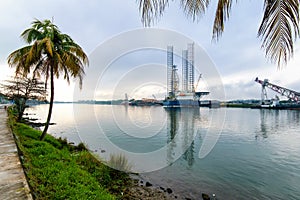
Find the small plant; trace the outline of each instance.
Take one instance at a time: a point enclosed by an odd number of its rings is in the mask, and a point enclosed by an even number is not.
[[[123,154],[119,154],[115,155],[116,154],[112,154],[111,153],[110,158],[108,162],[108,165],[113,168],[120,171],[128,172],[132,169],[132,165],[128,163],[128,159]]]
[[[81,142],[82,143],[80,143],[76,146],[76,150],[81,151],[87,150],[86,145],[85,144]]]

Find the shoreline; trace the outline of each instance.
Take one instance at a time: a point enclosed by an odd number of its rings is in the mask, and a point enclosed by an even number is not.
[[[150,179],[147,175],[141,174],[127,173],[131,179],[133,184],[133,185],[127,187],[126,194],[124,191],[122,198],[123,199],[166,199],[171,200],[178,199],[187,200],[198,199],[202,199],[204,198],[200,195],[196,198],[191,197],[190,195],[186,195],[178,193],[175,192],[177,191],[173,188],[163,186],[158,184],[154,181]],[[41,130],[40,126],[44,125],[42,124],[44,123],[39,123],[32,121],[34,122],[30,122],[31,120],[27,118],[24,123],[32,128],[36,130]],[[70,141],[69,142],[67,138],[62,138],[49,133],[49,134],[57,140],[64,140],[67,144],[72,146],[76,148],[79,144]],[[93,156],[93,151],[89,149],[89,151]],[[52,125],[56,125],[55,122],[54,124],[50,124]],[[209,195],[203,194],[207,196]]]
[[[174,195],[162,190],[160,187],[155,186],[149,182],[145,181],[141,176],[122,172],[111,169],[106,166],[102,166],[113,174],[111,178],[115,179],[113,183],[108,183],[111,185],[107,189],[111,195],[115,195],[116,199],[144,199],[148,200],[155,199],[169,200],[176,199]],[[18,157],[22,162],[21,168],[24,170],[27,180],[30,180],[30,194],[33,195],[33,198],[42,198],[45,194],[47,197],[47,193],[41,195],[38,188],[33,188],[32,184],[36,186],[37,185],[41,184],[47,187],[43,182],[38,184],[35,179],[39,177],[34,171],[30,172],[34,166],[27,168],[33,164],[27,161],[32,159],[30,157],[26,158],[28,151],[24,147],[22,143],[25,138],[20,138],[24,131],[21,131],[21,129],[17,130],[19,128],[16,122],[13,121],[12,113],[7,112],[8,115],[10,115],[8,118],[8,127],[11,131],[14,136],[15,134],[14,140],[18,147],[19,151]],[[47,139],[40,143],[58,143],[54,146],[60,145],[56,148],[64,148],[77,149],[80,145],[82,149],[82,144],[76,145],[70,143],[65,139],[57,138],[49,134]],[[97,161],[90,151],[87,152],[92,156],[87,156],[93,159],[86,158],[87,166],[97,162],[101,165],[105,165],[101,161]],[[31,125],[26,125],[26,123],[18,123],[26,128],[25,132],[32,132],[38,135],[38,130],[30,124]],[[32,133],[28,133],[23,137],[28,137]],[[34,143],[41,142],[34,139]],[[123,181],[121,183],[117,183],[119,179]],[[32,158],[39,160],[41,155],[36,158]],[[100,175],[100,179],[104,178],[103,175]],[[121,174],[128,174],[125,177]],[[112,189],[117,186],[117,190]],[[64,193],[64,189],[60,192]],[[97,184],[102,185],[100,182]],[[108,173],[107,171],[102,173]],[[30,177],[27,175],[31,174]],[[43,157],[47,155],[45,154]],[[65,164],[69,165],[68,163]],[[34,176],[35,178],[31,177]],[[171,189],[167,190],[170,191]]]
[[[172,189],[170,188],[163,188],[163,187],[151,182],[147,178],[142,175],[138,174],[129,174],[129,175],[133,182],[133,186],[129,189],[131,199],[158,199],[168,200],[179,199],[189,199],[187,198],[180,198],[180,196],[174,193]]]

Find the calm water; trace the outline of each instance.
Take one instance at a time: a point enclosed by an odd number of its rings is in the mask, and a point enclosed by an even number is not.
[[[65,137],[76,143],[82,141],[88,145],[90,149],[97,153],[102,157],[107,158],[110,154],[121,150],[136,155],[144,155],[145,160],[135,157],[140,163],[135,167],[146,169],[151,172],[142,174],[151,182],[164,187],[169,187],[182,198],[200,199],[202,192],[216,195],[218,199],[300,199],[300,112],[283,110],[229,109],[194,109],[166,110],[161,107],[129,107],[123,106],[83,105],[61,104],[54,104],[53,121],[58,124],[50,127],[49,132],[58,137]],[[47,110],[47,105],[41,105],[29,109],[29,113],[37,113],[29,116],[39,118],[42,122]],[[199,159],[199,151],[205,144],[213,147],[209,154],[203,158]],[[119,148],[110,148],[115,145]],[[105,153],[99,153],[104,149]],[[168,164],[168,167],[160,168]],[[160,169],[154,171],[150,169]]]

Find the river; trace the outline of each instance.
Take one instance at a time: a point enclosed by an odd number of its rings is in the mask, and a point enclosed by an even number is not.
[[[54,104],[52,122],[57,124],[49,127],[49,132],[57,137],[62,137],[76,143],[83,142],[97,155],[107,160],[110,155],[120,152],[128,158],[134,170],[138,171],[152,183],[167,188],[171,188],[180,198],[201,199],[201,193],[215,194],[218,199],[300,199],[300,111],[284,110],[267,110],[230,108],[210,109],[206,108],[196,109],[173,109],[167,110],[159,106],[147,107],[135,107],[119,105],[112,106],[108,105],[76,104]],[[47,113],[48,105],[38,105],[28,109],[29,116],[43,122]]]

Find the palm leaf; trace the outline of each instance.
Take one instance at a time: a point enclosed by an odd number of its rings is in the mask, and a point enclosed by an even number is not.
[[[181,6],[188,17],[192,18],[193,21],[200,18],[205,12],[207,7],[209,4],[210,0],[181,0]]]
[[[214,23],[213,28],[213,39],[215,39],[217,40],[222,34],[224,30],[226,20],[230,19],[229,18],[232,4],[232,0],[219,0],[218,3],[217,9],[216,10]]]
[[[22,38],[29,44],[36,40],[36,39],[41,38],[42,38],[41,34],[38,30],[30,28],[28,29],[26,29],[21,35]]]
[[[45,52],[43,53],[45,53],[51,57],[53,57],[53,53],[54,49],[53,44],[51,40],[52,39],[46,38],[45,38],[40,42],[44,45],[45,49],[44,47]]]
[[[293,44],[294,38],[299,37],[299,0],[265,0],[264,12],[264,16],[258,32],[258,37],[262,37],[262,47],[266,52],[266,57],[273,62],[277,62],[278,67],[282,66],[282,64],[286,64],[293,54],[294,48]]]
[[[137,1],[139,4],[139,9],[141,13],[142,17],[142,22],[143,22],[145,26],[150,26],[154,20],[154,19],[158,19],[163,13],[165,9],[168,4],[168,0],[137,0]]]

